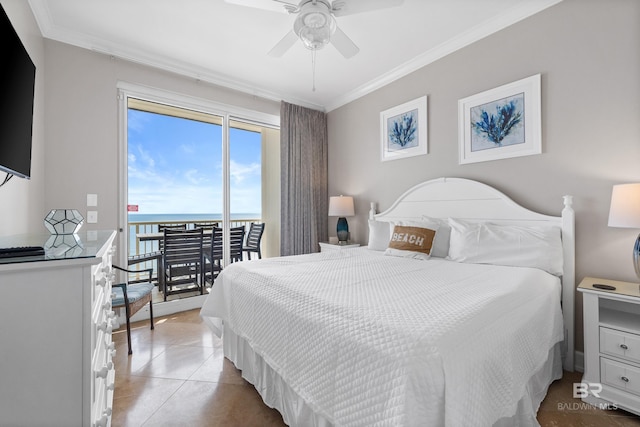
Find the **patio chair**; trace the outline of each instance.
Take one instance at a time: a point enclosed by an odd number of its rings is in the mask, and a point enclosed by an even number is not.
[[[200,228],[192,230],[183,230],[165,229],[163,241],[163,257],[162,257],[164,280],[163,292],[165,301],[169,295],[197,290],[204,295],[203,277],[204,271],[203,260],[203,230]]]
[[[152,251],[134,255],[128,256],[128,265],[129,267],[136,264],[145,263],[151,261],[155,262],[155,266],[154,270],[158,273],[156,279],[161,285],[162,281],[161,275],[162,267],[161,269],[162,253],[162,240],[159,246],[159,250]],[[161,232],[166,228],[186,229],[186,224],[159,224],[158,227],[159,232]],[[130,282],[135,284],[135,279]],[[151,277],[148,281],[152,281]]]
[[[242,261],[242,253],[245,234],[245,225],[241,226],[235,227],[230,228],[230,262]]]
[[[246,254],[249,261],[251,258],[251,253],[253,252],[257,253],[259,259],[261,259],[261,240],[264,230],[265,223],[254,223],[252,222],[248,233],[245,244],[242,249]]]
[[[151,277],[153,273],[153,269],[137,270],[126,269],[113,265],[113,268],[127,273],[148,274],[149,278],[147,282],[132,284],[126,282],[112,285],[112,299],[111,304],[113,309],[125,307],[128,348],[128,355],[132,354],[130,320],[131,317],[148,303],[149,304],[150,324],[150,329],[154,330],[154,325],[152,301],[152,292],[154,285],[151,281]]]
[[[210,247],[205,251],[204,256],[205,260],[209,263],[208,274],[212,282],[223,268],[223,229],[215,226],[212,233],[211,243]],[[244,240],[245,226],[239,226],[230,228],[230,262],[242,261],[242,244]]]
[[[195,228],[209,229],[213,229],[214,227],[218,227],[219,223],[220,222],[207,222],[203,223],[194,223],[193,226]]]
[[[209,266],[208,273],[205,277],[205,281],[209,277],[212,283],[222,269],[223,251],[223,230],[219,227],[215,227],[213,228],[209,247],[205,247],[204,257]]]

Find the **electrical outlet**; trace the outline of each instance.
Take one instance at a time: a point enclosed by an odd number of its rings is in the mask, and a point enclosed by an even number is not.
[[[98,212],[96,211],[87,211],[87,223],[97,223],[98,221]]]
[[[98,204],[98,199],[97,194],[87,194],[87,206],[91,207],[99,205]]]

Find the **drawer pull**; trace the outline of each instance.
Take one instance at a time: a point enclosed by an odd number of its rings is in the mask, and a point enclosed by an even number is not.
[[[109,334],[112,333],[112,329],[113,329],[111,322],[103,322],[98,326],[98,330],[100,330]]]
[[[102,378],[106,378],[108,374],[109,370],[111,370],[113,367],[113,363],[111,362],[109,362],[99,370],[96,370],[95,373],[97,377]]]
[[[96,427],[106,427],[108,422],[108,417],[105,413],[105,415],[102,415],[102,416],[95,424]]]
[[[621,344],[618,346],[624,350],[628,350],[628,346],[625,344]]]
[[[627,377],[623,376],[622,375],[621,380],[624,381],[626,383],[630,382],[629,381],[629,379]]]
[[[109,417],[113,414],[111,408],[107,408],[103,413],[100,419],[96,421],[95,426],[98,427],[106,427],[108,424]]]
[[[96,376],[100,378],[106,378],[109,370],[106,366],[99,370],[95,371]]]

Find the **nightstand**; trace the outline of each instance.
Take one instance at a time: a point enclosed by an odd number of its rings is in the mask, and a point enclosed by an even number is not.
[[[587,277],[583,279],[578,288],[583,295],[584,345],[584,372],[581,395],[583,401],[604,408],[612,404],[633,413],[640,415],[640,284]],[[597,284],[613,286],[616,290],[603,290],[593,286]]]
[[[333,250],[339,250],[355,248],[360,246],[360,244],[356,243],[350,243],[341,245],[337,243],[319,242],[321,252],[325,252]]]

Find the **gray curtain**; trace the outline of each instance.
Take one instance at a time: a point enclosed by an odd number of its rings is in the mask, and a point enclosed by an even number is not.
[[[328,241],[328,143],[326,114],[319,111],[283,102],[280,110],[281,158],[281,256],[319,252],[318,242]]]

